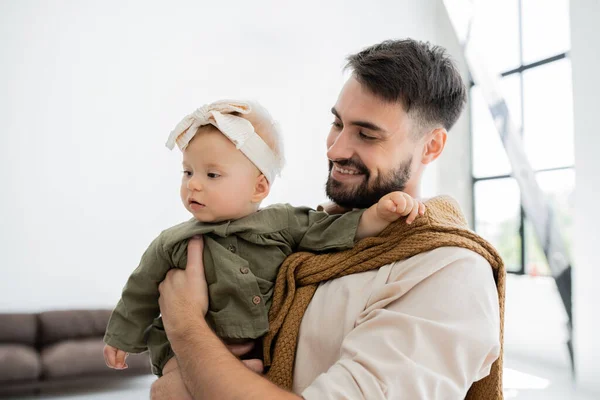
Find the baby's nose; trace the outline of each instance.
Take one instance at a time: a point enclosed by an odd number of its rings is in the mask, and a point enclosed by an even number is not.
[[[200,191],[202,190],[202,184],[198,178],[192,177],[193,178],[189,179],[187,186],[189,190]]]

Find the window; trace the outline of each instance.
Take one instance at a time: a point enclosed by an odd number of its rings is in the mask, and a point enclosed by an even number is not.
[[[487,45],[483,55],[488,63],[501,77],[501,87],[512,116],[521,126],[525,151],[536,174],[537,181],[558,214],[558,222],[569,252],[572,235],[573,195],[575,183],[573,164],[573,130],[571,68],[568,56],[569,42],[569,0],[544,1],[540,0],[475,0],[475,14],[471,34],[484,38]],[[518,274],[549,275],[550,271],[532,226],[523,212],[521,196],[517,182],[511,175],[511,167],[485,102],[477,85],[472,84],[470,90],[472,142],[473,195],[475,230],[495,245],[505,260],[507,271]]]

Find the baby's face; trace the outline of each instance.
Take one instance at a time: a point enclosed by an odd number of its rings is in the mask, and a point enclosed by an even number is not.
[[[252,201],[256,183],[260,175],[259,170],[218,130],[212,126],[202,126],[183,153],[183,174],[180,194],[184,205],[193,215],[198,220],[204,222],[216,222],[237,219],[248,215],[257,210],[257,203]]]

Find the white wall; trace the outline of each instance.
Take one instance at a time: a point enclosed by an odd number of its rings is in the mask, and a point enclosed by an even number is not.
[[[469,105],[467,104],[461,116],[449,133],[445,149],[433,168],[428,171],[429,176],[424,177],[430,180],[434,190],[433,195],[440,194],[448,194],[454,197],[459,203],[469,223],[473,226],[472,215],[472,184],[470,143],[471,137],[470,130]],[[436,38],[435,43],[444,47],[455,61],[463,77],[464,81],[468,88],[468,69],[459,43],[442,0],[438,0],[436,11]]]
[[[162,230],[188,217],[178,198],[180,155],[163,147],[167,135],[181,117],[203,103],[224,97],[243,97],[259,99],[284,126],[288,164],[269,201],[314,205],[322,200],[326,173],[325,140],[331,120],[329,111],[343,82],[342,68],[345,55],[387,38],[411,37],[432,41],[446,39],[448,31],[438,33],[440,1],[312,1],[296,2],[264,1],[259,7],[244,1],[231,2],[87,1],[0,1],[0,187],[0,248],[2,275],[0,282],[0,311],[34,311],[43,309],[81,307],[111,307],[145,247]],[[437,167],[433,167],[423,187],[424,195],[437,193]]]
[[[577,376],[580,386],[600,395],[600,313],[597,308],[600,303],[600,256],[598,252],[598,228],[600,224],[600,210],[597,193],[600,186],[600,160],[598,153],[600,146],[600,135],[598,131],[598,110],[600,106],[600,77],[598,72],[600,67],[600,29],[597,24],[600,19],[600,0],[571,0],[571,34],[572,48],[570,54],[572,62],[574,113],[576,177],[576,200],[573,284],[574,324],[575,334],[574,341],[576,352]]]

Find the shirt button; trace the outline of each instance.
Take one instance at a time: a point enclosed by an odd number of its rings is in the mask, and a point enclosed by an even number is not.
[[[235,253],[236,251],[236,247],[234,245],[230,244],[227,248],[230,252]]]
[[[257,295],[253,297],[252,302],[256,305],[258,305],[261,301],[261,297]]]
[[[241,267],[240,270],[241,273],[244,274],[248,274],[249,272],[249,268],[245,267]]]

